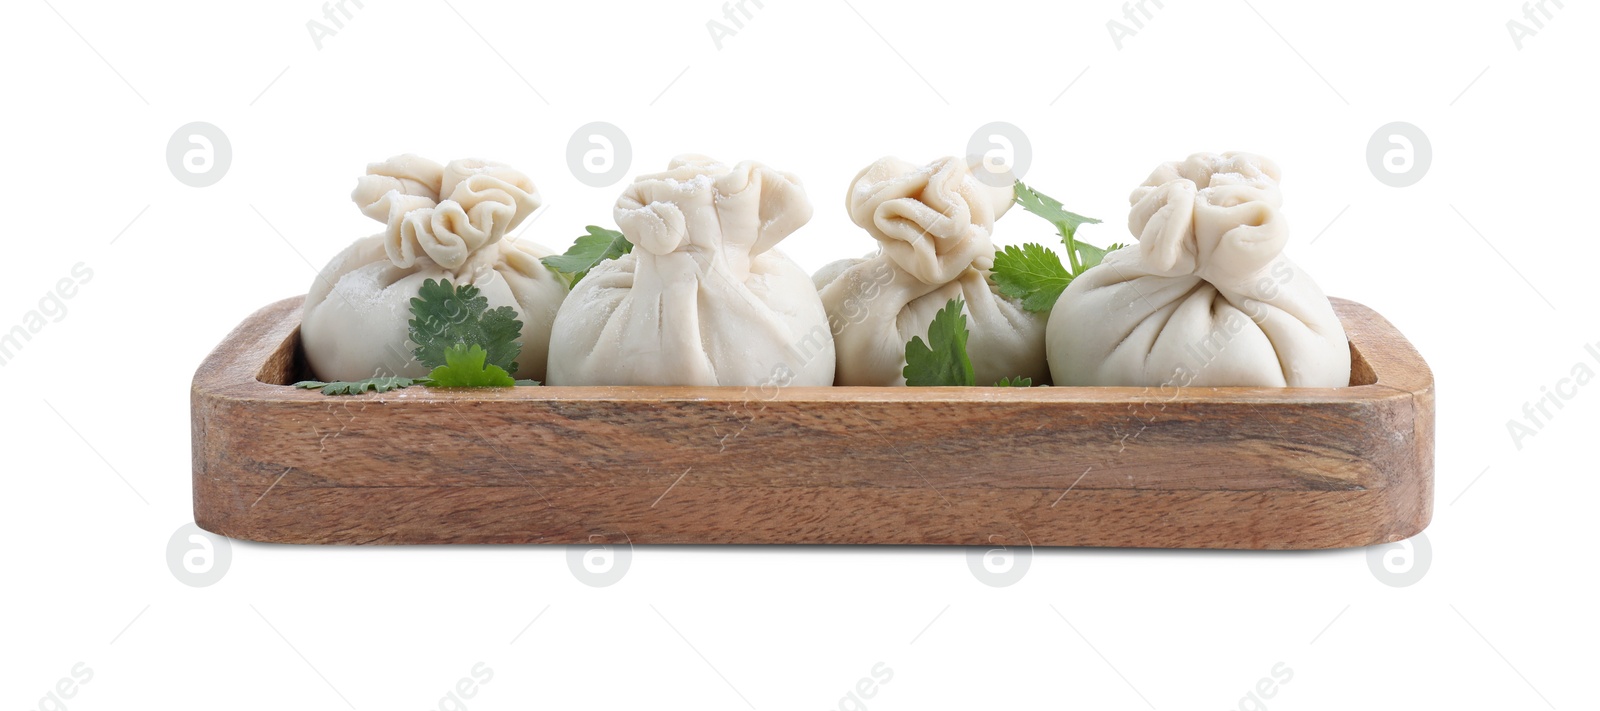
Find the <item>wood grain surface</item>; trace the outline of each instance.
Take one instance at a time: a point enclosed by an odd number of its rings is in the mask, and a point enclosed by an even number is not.
[[[1421,357],[1385,319],[1360,304],[1334,299],[1352,342],[1351,388],[944,388],[532,387],[456,390],[419,388],[341,398],[288,387],[306,373],[297,340],[301,297],[275,303],[248,318],[200,365],[191,394],[195,518],[200,527],[232,538],[289,543],[802,543],[1288,549],[1359,546],[1408,538],[1428,525],[1433,501],[1433,377]]]

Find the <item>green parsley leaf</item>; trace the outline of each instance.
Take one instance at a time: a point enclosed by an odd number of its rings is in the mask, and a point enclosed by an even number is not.
[[[419,290],[419,296],[410,300],[413,317],[409,322],[409,338],[415,345],[413,356],[426,367],[435,368],[447,365],[446,351],[457,346],[477,346],[485,351],[488,364],[513,374],[516,370],[516,359],[521,351],[520,334],[522,324],[511,307],[504,306],[489,310],[487,298],[472,284],[453,287],[449,281],[427,279]]]
[[[960,299],[952,299],[936,315],[929,328],[927,343],[919,336],[915,336],[906,346],[906,365],[902,371],[908,386],[971,386],[975,384],[974,370],[965,348],[969,333],[966,327],[966,317],[962,312],[965,303]]]
[[[1083,224],[1099,224],[1101,220],[1080,215],[1065,209],[1062,203],[1031,188],[1019,180],[1014,184],[1015,202],[1029,212],[1043,218],[1055,225],[1069,245],[1074,238],[1077,227]]]
[[[1101,263],[1110,250],[1104,250],[1082,242],[1076,242],[1075,247],[1077,250],[1079,261],[1082,271],[1086,271]]]
[[[994,385],[997,387],[1032,387],[1032,382],[1030,377],[1019,377],[1010,378],[1003,378]]]
[[[1101,264],[1105,256],[1126,246],[1121,243],[1114,243],[1106,248],[1101,249],[1080,241],[1075,241],[1075,246],[1078,252],[1082,272]]]
[[[1061,263],[1060,258],[1052,251],[1038,244],[1030,243],[1020,247],[1008,246],[995,254],[992,272],[994,283],[1002,295],[1018,300],[1024,309],[1031,312],[1049,312],[1074,277]]]
[[[477,345],[467,346],[458,344],[443,351],[447,364],[436,367],[428,377],[431,386],[440,387],[514,387],[518,382],[503,369],[493,364],[485,364],[489,353]]]
[[[1021,248],[1009,247],[996,253],[993,271],[994,282],[1003,295],[1020,300],[1025,310],[1036,312],[1047,312],[1074,278],[1102,263],[1107,254],[1124,246],[1118,243],[1103,249],[1075,240],[1076,229],[1083,224],[1097,224],[1101,221],[1065,210],[1061,202],[1039,192],[1018,180],[1014,185],[1015,202],[1026,211],[1044,218],[1057,228],[1069,258],[1070,268],[1061,264],[1060,259],[1047,249],[1037,244],[1025,244]]]
[[[1071,266],[1070,273],[1075,276],[1100,263],[1104,256],[1111,249],[1101,250],[1090,245],[1077,243],[1074,232],[1081,224],[1099,224],[1100,220],[1076,214],[1065,209],[1060,202],[1035,190],[1018,180],[1014,185],[1015,202],[1029,212],[1044,218],[1056,227],[1066,248]]]
[[[595,266],[608,259],[615,259],[632,251],[632,245],[621,232],[592,225],[586,227],[587,235],[578,237],[575,242],[564,254],[544,257],[541,260],[546,266],[560,273],[570,276],[570,286],[574,286]]]
[[[412,379],[394,376],[388,377],[377,377],[355,382],[339,381],[332,382],[312,381],[295,382],[294,387],[304,389],[320,389],[324,395],[351,395],[364,393],[370,391],[381,393],[412,386],[429,384],[429,378]]]

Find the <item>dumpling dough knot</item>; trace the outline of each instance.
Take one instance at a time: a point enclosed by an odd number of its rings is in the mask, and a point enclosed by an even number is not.
[[[735,276],[741,279],[748,271],[749,259],[768,250],[810,220],[813,211],[798,177],[749,160],[731,168],[703,155],[682,155],[670,161],[668,171],[638,177],[617,200],[613,216],[626,239],[652,255],[663,256],[679,251],[705,260],[715,256],[726,259]]]
[[[994,223],[1013,203],[1013,188],[1010,179],[993,186],[975,178],[968,163],[951,156],[920,167],[898,158],[888,157],[878,160],[858,174],[847,197],[847,208],[852,220],[878,241],[881,248],[899,267],[927,284],[944,284],[957,278],[966,268],[973,267],[986,271],[992,267],[994,250],[992,239]]]
[[[473,159],[456,160],[444,166],[410,154],[368,165],[368,174],[359,179],[352,197],[364,214],[386,224],[384,246],[386,255],[395,266],[408,269],[417,263],[418,251],[440,266],[452,270],[464,265],[475,251],[498,241],[541,205],[537,188],[526,175],[504,164]]]
[[[1269,159],[1247,153],[1230,152],[1221,154],[1198,153],[1181,162],[1162,163],[1130,197],[1129,229],[1138,239],[1145,266],[1164,276],[1194,275],[1223,287],[1249,280],[1281,253],[1289,238],[1289,226],[1281,211],[1280,171]]]

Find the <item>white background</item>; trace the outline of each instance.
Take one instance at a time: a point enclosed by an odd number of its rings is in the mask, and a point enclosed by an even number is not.
[[[1523,19],[1520,3],[1168,2],[1117,48],[1106,22],[1124,18],[1121,3],[770,1],[717,49],[705,24],[723,14],[716,1],[636,3],[367,2],[318,50],[305,23],[323,17],[320,3],[130,3],[24,0],[8,4],[0,40],[5,158],[0,331],[16,326],[79,261],[94,272],[68,307],[4,366],[2,528],[7,545],[0,651],[0,709],[57,708],[46,698],[79,661],[94,671],[66,708],[460,708],[444,696],[481,661],[495,672],[466,708],[1078,708],[1113,709],[1577,708],[1592,704],[1594,433],[1600,422],[1600,386],[1580,390],[1539,434],[1515,444],[1506,424],[1567,374],[1600,337],[1595,300],[1596,9],[1570,1],[1517,47],[1505,23]],[[233,543],[231,569],[211,588],[180,584],[163,559],[173,531],[191,520],[188,383],[199,360],[246,314],[307,288],[315,267],[375,228],[346,197],[365,163],[402,152],[505,160],[535,177],[548,207],[521,237],[563,249],[586,223],[607,224],[620,185],[591,189],[567,169],[565,146],[576,127],[597,119],[621,126],[633,143],[632,175],[658,169],[679,151],[761,160],[805,179],[817,217],[782,246],[808,269],[872,248],[841,207],[848,179],[883,154],[921,161],[962,152],[977,126],[1003,120],[1025,129],[1034,149],[1027,181],[1104,222],[1079,234],[1097,245],[1125,239],[1126,195],[1157,163],[1205,150],[1251,150],[1278,160],[1295,237],[1289,251],[1330,293],[1370,304],[1406,333],[1434,367],[1438,387],[1437,498],[1427,573],[1411,587],[1386,586],[1363,550],[1291,554],[1035,550],[1016,585],[989,588],[969,572],[965,549],[638,548],[619,584],[591,589],[569,570],[564,547],[314,548]],[[182,185],[165,164],[167,139],[192,120],[220,126],[234,149],[229,171],[211,188]],[[1391,120],[1419,125],[1433,145],[1429,172],[1408,189],[1379,183],[1365,161],[1368,138]],[[1047,240],[1048,226],[1021,215],[999,224],[1002,243]],[[869,700],[847,696],[879,661],[894,672]],[[1269,700],[1247,697],[1280,661],[1294,674]]]

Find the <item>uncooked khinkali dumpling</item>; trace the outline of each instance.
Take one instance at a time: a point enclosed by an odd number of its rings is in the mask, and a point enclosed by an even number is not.
[[[456,160],[444,166],[411,154],[370,165],[351,195],[364,214],[387,225],[385,231],[357,241],[331,261],[312,284],[304,306],[301,335],[304,352],[317,379],[354,381],[379,376],[422,377],[430,370],[412,357],[409,341],[410,302],[426,279],[448,280],[455,285],[470,284],[479,288],[491,308],[511,306],[523,324],[515,377],[543,379],[551,324],[567,290],[565,282],[539,261],[552,252],[536,244],[504,240],[505,235],[539,206],[539,192],[528,177],[504,164],[475,160]]]
[[[948,156],[923,167],[892,157],[877,161],[857,175],[846,199],[851,219],[879,242],[879,252],[864,258],[835,262],[818,271],[814,278],[828,313],[838,352],[837,385],[904,386],[905,348],[914,336],[926,337],[935,315],[952,299],[963,299],[968,320],[968,353],[978,385],[991,385],[1006,377],[1029,377],[1041,385],[1049,379],[1044,346],[1046,315],[1026,312],[1017,301],[1000,295],[988,279],[996,251],[992,239],[993,225],[1013,204],[1014,191],[1011,179],[984,181],[975,176],[967,162]]]
[[[1278,167],[1269,160],[1247,153],[1195,154],[1183,162],[1162,164],[1131,196],[1130,230],[1140,243],[1113,252],[1070,284],[1052,310],[1048,326],[1048,358],[1056,385],[1109,386],[1256,386],[1339,387],[1350,382],[1350,354],[1345,333],[1326,296],[1310,277],[1282,254],[1290,233],[1281,209]]]
[[[810,220],[813,210],[797,177],[748,161],[731,168],[705,157],[689,155],[673,159],[667,172],[638,177],[618,199],[613,215],[622,233],[635,247],[630,254],[595,265],[576,286],[555,319],[549,357],[550,385],[729,385],[738,386],[831,385],[834,371],[834,349],[823,308],[807,273],[773,246]]]

